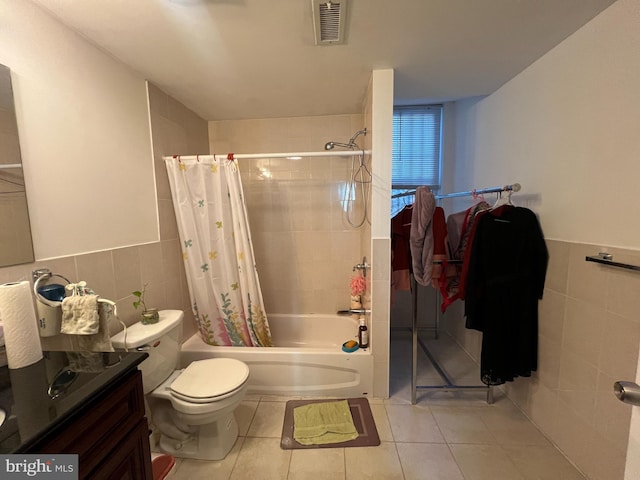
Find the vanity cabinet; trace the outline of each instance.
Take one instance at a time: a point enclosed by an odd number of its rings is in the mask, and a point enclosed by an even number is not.
[[[140,371],[134,369],[100,391],[87,401],[57,428],[52,429],[28,449],[32,453],[74,453],[79,455],[79,479],[139,480],[152,480],[152,474],[148,424],[145,415],[142,379]]]

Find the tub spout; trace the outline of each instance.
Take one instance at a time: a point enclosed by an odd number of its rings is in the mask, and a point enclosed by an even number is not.
[[[366,314],[371,313],[371,309],[349,309],[347,310],[341,310],[337,311],[337,315],[342,315],[361,314]]]

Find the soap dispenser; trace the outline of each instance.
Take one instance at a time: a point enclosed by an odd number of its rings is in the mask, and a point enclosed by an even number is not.
[[[360,323],[358,331],[358,336],[359,348],[368,348],[369,342],[369,336],[365,318],[364,316],[360,316]]]

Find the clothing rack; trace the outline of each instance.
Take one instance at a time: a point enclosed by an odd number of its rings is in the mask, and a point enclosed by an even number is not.
[[[411,279],[412,313],[412,362],[411,385],[411,402],[414,406],[417,402],[417,389],[429,389],[443,391],[472,390],[486,390],[486,400],[488,404],[493,404],[494,400],[493,395],[493,386],[477,385],[458,385],[453,382],[439,364],[422,340],[418,337],[418,320],[417,283],[412,274]],[[438,374],[446,384],[441,385],[417,385],[417,363],[418,345],[420,347],[434,367]],[[488,188],[463,192],[458,192],[442,195],[435,195],[436,199],[470,196],[474,196],[486,193],[500,193],[504,191],[516,192],[521,189],[521,185],[516,183],[500,187]],[[393,197],[415,195],[415,191],[394,195]],[[462,262],[461,260],[449,260],[448,263],[453,264],[458,264]],[[436,301],[436,326],[438,322],[439,314]],[[435,297],[439,300],[439,294]],[[437,337],[437,326],[436,328],[436,339]]]
[[[435,199],[440,199],[479,195],[487,193],[500,193],[506,191],[516,192],[520,191],[521,187],[520,183],[513,183],[515,184],[505,185],[501,187],[497,187],[487,188],[463,192],[458,192],[447,194],[434,195]],[[392,195],[391,198],[396,198],[415,195],[416,189]]]

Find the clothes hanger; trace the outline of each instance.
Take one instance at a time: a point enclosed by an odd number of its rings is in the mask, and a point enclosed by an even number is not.
[[[504,205],[514,206],[511,199],[512,192],[513,191],[509,190],[506,197],[502,197],[502,191],[498,193],[498,197],[495,203],[492,207],[491,210],[495,210],[497,208]]]

